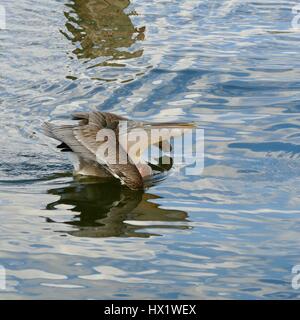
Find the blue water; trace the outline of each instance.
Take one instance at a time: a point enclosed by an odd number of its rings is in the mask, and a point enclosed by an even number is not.
[[[300,30],[293,28],[293,7],[298,1],[265,0],[258,2],[243,0],[130,2],[126,0],[4,1],[0,3],[6,8],[6,30],[0,30],[0,132],[1,142],[0,165],[0,264],[6,268],[6,290],[0,290],[0,299],[42,299],[46,298],[121,299],[136,298],[155,299],[298,299],[300,291],[292,288],[292,267],[300,263],[300,202],[299,198],[300,162]],[[195,121],[205,132],[205,168],[200,176],[188,176],[178,169],[166,179],[142,193],[96,183],[83,183],[73,179],[70,165],[64,155],[51,149],[42,136],[40,126],[43,121],[67,119],[72,112],[88,110],[110,111],[136,119],[156,121]]]

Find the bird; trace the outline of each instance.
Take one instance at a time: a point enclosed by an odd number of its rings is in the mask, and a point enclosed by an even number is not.
[[[167,140],[170,136],[166,132],[158,137],[149,139],[141,139],[138,150],[134,157],[127,151],[133,142],[127,142],[129,146],[125,146],[122,137],[130,131],[137,133],[143,131],[149,136],[152,129],[178,129],[193,128],[195,123],[175,122],[152,122],[132,120],[114,113],[97,111],[91,111],[89,112],[77,112],[72,115],[73,124],[56,124],[48,122],[44,122],[42,126],[45,135],[59,142],[58,148],[63,152],[67,152],[74,167],[73,175],[78,176],[91,176],[101,178],[105,180],[118,179],[121,184],[126,186],[132,190],[141,190],[145,188],[145,180],[154,175],[154,171],[158,167],[142,159],[143,152],[151,145],[156,145],[162,150],[171,150],[171,146]],[[109,143],[107,135],[103,140],[99,141],[98,135],[103,129],[108,130],[115,134],[116,140],[111,146],[116,149],[115,155],[117,162],[109,161],[109,155],[108,158],[98,156],[97,152],[104,142]],[[122,123],[126,123],[126,133],[122,127]]]

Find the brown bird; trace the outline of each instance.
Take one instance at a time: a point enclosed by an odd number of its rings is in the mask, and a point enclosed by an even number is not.
[[[146,132],[149,138],[152,129],[169,129],[173,128],[178,129],[189,128],[193,128],[195,124],[187,123],[156,123],[130,120],[126,118],[112,113],[102,112],[82,112],[73,114],[73,120],[78,120],[75,124],[69,125],[59,125],[46,122],[43,125],[45,135],[61,142],[57,147],[62,151],[68,153],[74,166],[74,175],[94,176],[107,179],[118,178],[122,184],[133,190],[143,189],[145,179],[153,175],[152,165],[141,158],[144,151],[151,145],[158,144],[163,151],[166,147],[170,152],[170,146],[167,141],[170,137],[166,132],[156,138],[142,139],[139,144],[139,149],[135,157],[130,156],[127,151],[132,146],[132,142],[128,142],[127,149],[119,137],[126,133],[122,131],[120,124],[126,122],[127,126],[127,133],[133,130],[137,133],[140,131]],[[99,158],[96,150],[109,140],[105,139],[99,142],[98,134],[102,129],[106,129],[110,130],[115,134],[116,140],[113,146],[117,150],[115,154],[117,161],[113,162],[106,158]],[[120,159],[126,159],[127,161],[120,161]]]

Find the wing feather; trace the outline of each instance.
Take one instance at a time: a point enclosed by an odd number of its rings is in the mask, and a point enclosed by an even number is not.
[[[132,189],[141,189],[143,186],[143,180],[141,175],[136,166],[132,163],[123,147],[119,145],[117,130],[118,132],[118,121],[123,118],[108,113],[92,112],[89,116],[88,124],[73,128],[73,133],[77,141],[78,141],[88,150],[95,155],[97,161],[106,168],[110,173]],[[116,134],[116,163],[110,163],[105,158],[100,159],[96,157],[97,151],[104,141],[97,141],[97,135],[100,129],[112,129]],[[122,164],[118,163],[120,158],[127,159],[127,164]]]

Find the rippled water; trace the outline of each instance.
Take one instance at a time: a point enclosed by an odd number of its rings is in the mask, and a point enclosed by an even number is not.
[[[0,165],[0,264],[6,268],[8,289],[0,291],[0,298],[148,298],[187,298],[290,299],[299,298],[299,292],[291,287],[292,266],[300,263],[300,202],[299,198],[300,156],[299,130],[300,124],[300,33],[292,28],[292,8],[297,1],[266,0],[257,2],[245,0],[184,1],[75,0],[1,1],[6,9],[7,30],[0,30],[0,130],[1,142]],[[205,132],[205,168],[202,176],[188,176],[178,171],[143,193],[122,189],[118,186],[76,181],[71,174],[71,167],[63,154],[55,152],[44,141],[39,126],[44,120],[67,119],[72,111],[109,110],[135,119],[195,121]]]

